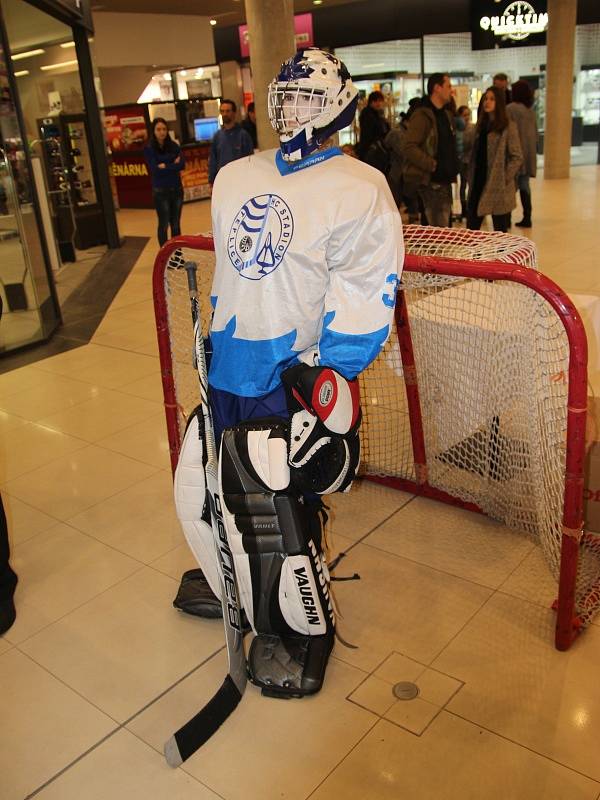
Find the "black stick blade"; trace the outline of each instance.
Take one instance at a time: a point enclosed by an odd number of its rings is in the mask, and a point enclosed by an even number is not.
[[[178,767],[199,749],[217,730],[236,708],[242,696],[236,685],[228,673],[220,688],[206,706],[175,733],[164,745],[164,753],[168,764],[173,767]]]

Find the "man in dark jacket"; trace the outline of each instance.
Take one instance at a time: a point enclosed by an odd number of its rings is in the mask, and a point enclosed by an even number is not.
[[[403,143],[405,186],[416,188],[423,205],[428,224],[446,228],[450,223],[452,204],[452,185],[458,172],[458,165],[453,116],[448,107],[451,98],[452,88],[448,74],[434,73],[428,80],[428,96],[410,117]]]
[[[388,123],[383,114],[384,113],[385,99],[383,93],[379,91],[374,91],[369,94],[367,106],[361,112],[359,118],[360,135],[356,150],[358,157],[365,162],[367,153],[370,147],[376,142],[384,139],[390,128]]]
[[[220,106],[220,113],[222,120],[222,126],[212,139],[209,160],[209,172],[208,177],[211,187],[219,170],[228,163],[253,153],[254,149],[250,136],[235,120],[237,106],[233,100],[222,100]]]
[[[250,136],[252,140],[253,146],[256,150],[258,146],[256,121],[255,102],[250,102],[247,107],[247,117],[242,121],[241,126]]]
[[[509,82],[507,74],[501,72],[494,75],[493,80],[493,85],[505,93],[505,102],[507,106],[512,102],[512,94],[509,88],[508,84]]]

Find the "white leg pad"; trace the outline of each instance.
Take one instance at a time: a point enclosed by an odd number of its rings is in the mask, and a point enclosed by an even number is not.
[[[205,472],[203,460],[204,452],[204,443],[201,437],[198,411],[190,420],[184,437],[174,478],[174,495],[177,514],[188,544],[216,597],[220,599],[220,586],[214,538],[211,524],[202,518],[207,497]]]

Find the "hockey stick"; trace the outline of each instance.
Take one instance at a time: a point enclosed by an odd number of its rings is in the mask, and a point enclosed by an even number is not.
[[[202,335],[195,262],[187,262],[183,265],[187,273],[188,285],[194,333],[195,357],[199,380],[207,460],[205,469],[213,532],[221,586],[221,599],[229,665],[229,670],[221,687],[209,702],[165,743],[164,752],[168,764],[173,767],[179,766],[205,743],[236,708],[244,692],[247,681],[247,671],[237,587],[233,557],[230,550],[223,521],[218,479],[218,454],[216,448],[211,412],[208,399],[208,383],[206,359]]]

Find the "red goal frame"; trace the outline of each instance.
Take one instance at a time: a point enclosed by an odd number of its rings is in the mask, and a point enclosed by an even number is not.
[[[534,291],[551,305],[564,326],[569,344],[567,428],[566,461],[558,597],[553,606],[556,611],[555,646],[560,650],[568,649],[583,625],[576,615],[575,593],[580,543],[587,537],[583,530],[583,499],[587,394],[587,340],[582,321],[575,307],[566,294],[550,279],[535,270],[499,261],[473,261],[406,254],[403,271],[485,280],[514,282]],[[367,476],[370,480],[419,495],[460,506],[473,511],[482,511],[475,504],[465,502],[428,484],[427,465],[419,390],[408,315],[403,291],[399,288],[395,314],[396,329],[404,372],[416,477],[415,481],[392,477]],[[179,236],[167,242],[158,253],[153,271],[153,291],[166,418],[172,469],[176,467],[180,446],[179,412],[172,362],[167,303],[165,292],[165,271],[171,255],[180,248],[204,251],[214,251],[212,239],[204,236]],[[600,603],[600,581],[588,593],[583,602],[591,607]]]

